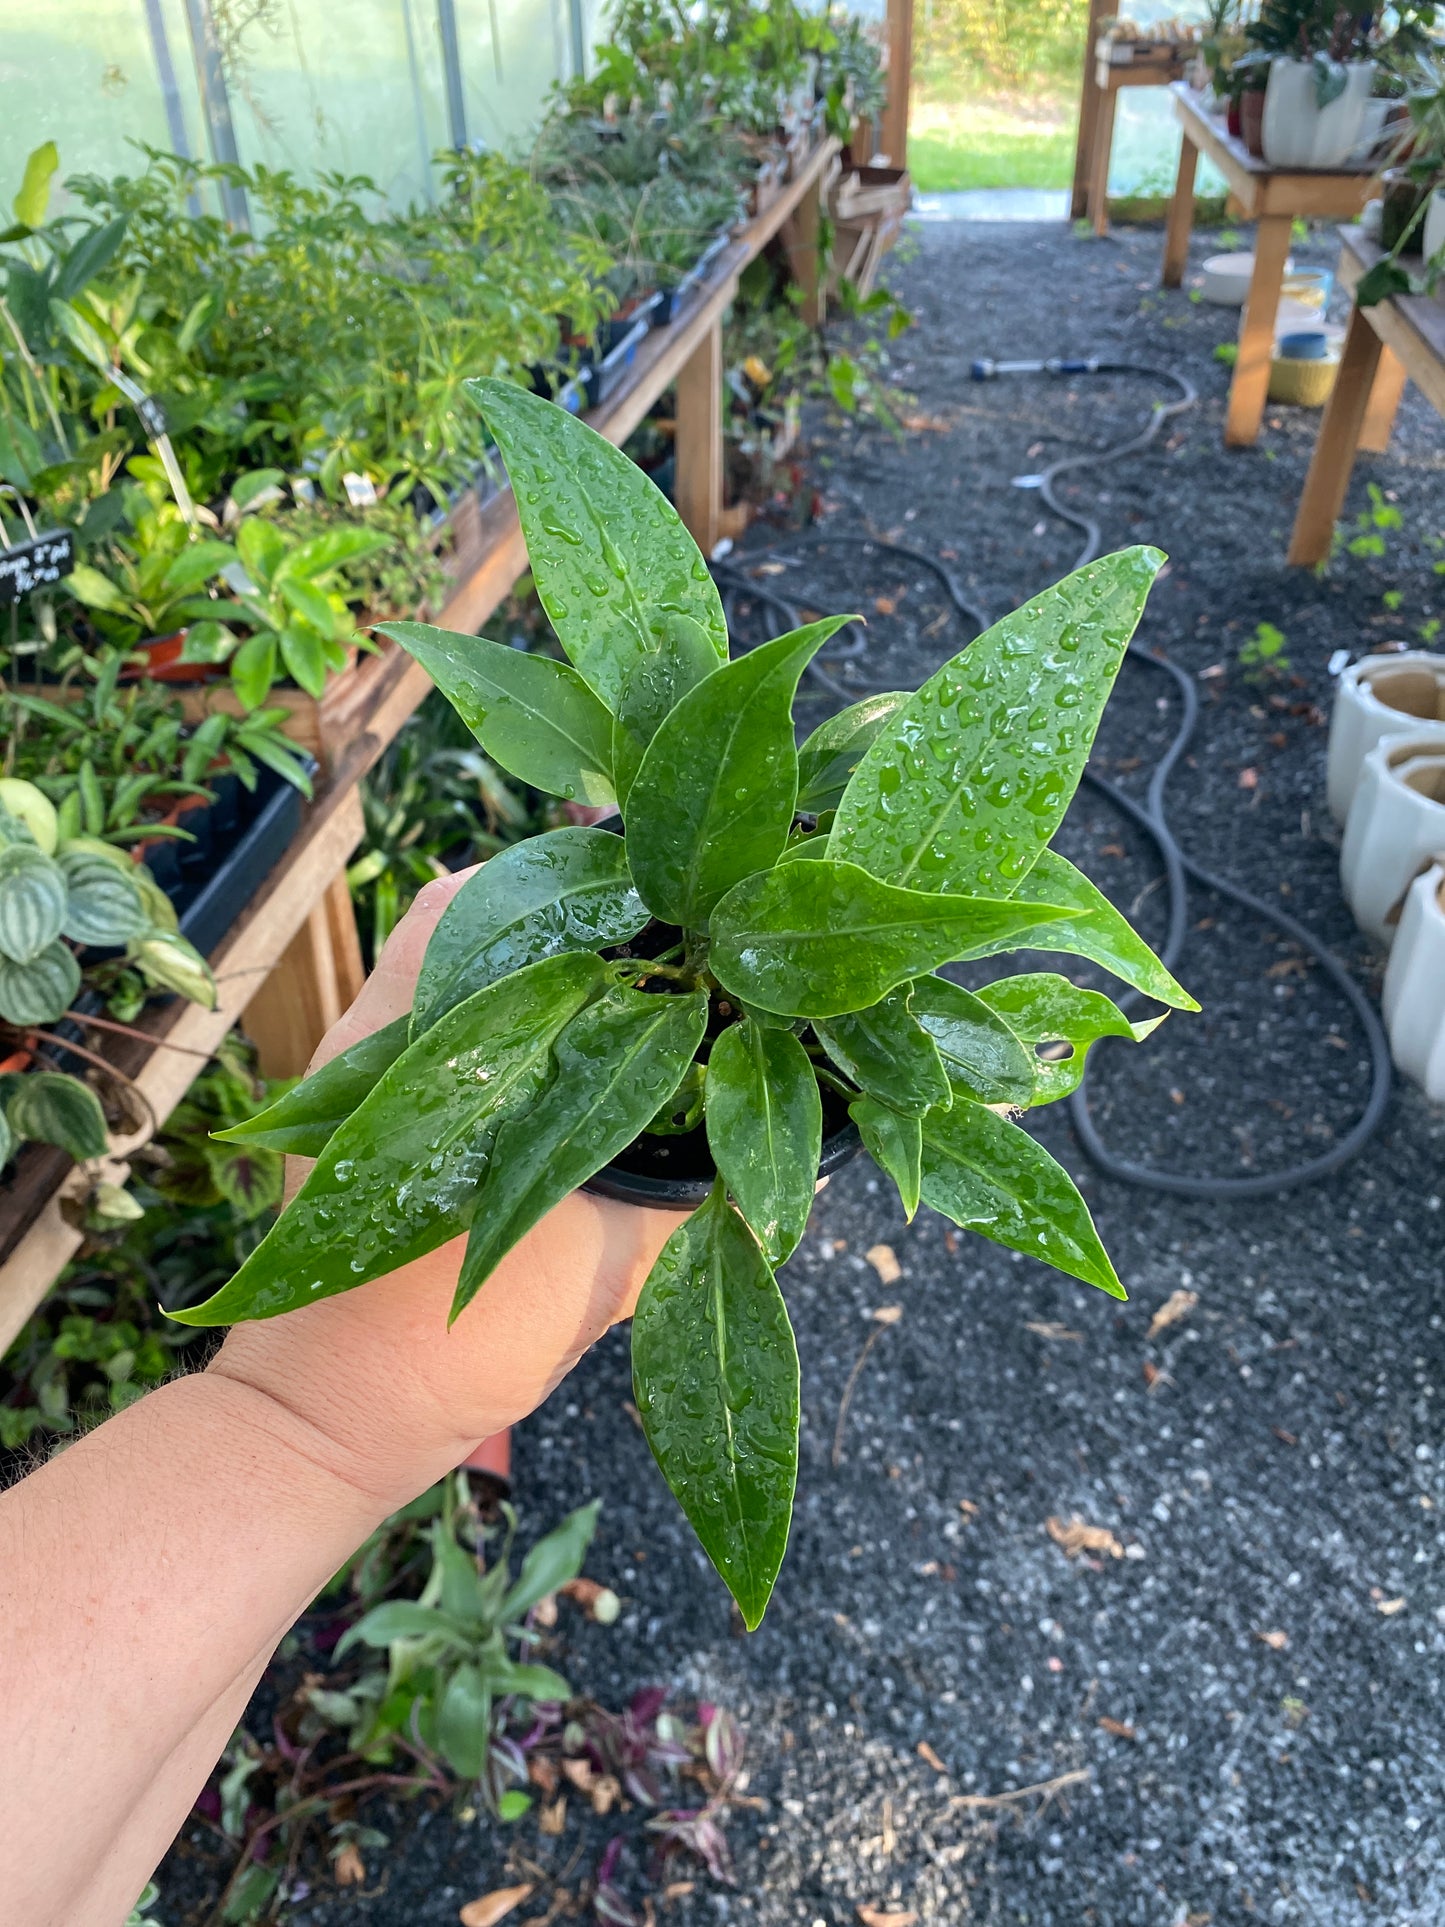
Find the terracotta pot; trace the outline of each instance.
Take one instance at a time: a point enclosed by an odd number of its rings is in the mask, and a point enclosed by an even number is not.
[[[1226,131],[1233,138],[1238,139],[1242,137],[1240,102],[1239,96],[1231,94],[1226,101]]]
[[[510,1427],[501,1432],[483,1440],[462,1463],[466,1470],[485,1472],[510,1488]]]
[[[1240,136],[1251,156],[1262,159],[1264,155],[1262,135],[1264,110],[1268,90],[1262,88],[1248,89],[1241,97],[1239,106]]]
[[[137,681],[143,678],[169,683],[197,683],[210,680],[225,672],[215,666],[197,663],[185,663],[180,660],[187,634],[185,628],[163,637],[147,639],[136,646],[136,653],[143,653],[147,659],[145,666],[122,671],[122,681]]]

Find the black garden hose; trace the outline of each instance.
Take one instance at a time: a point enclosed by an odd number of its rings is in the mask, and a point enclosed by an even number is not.
[[[1248,1177],[1218,1178],[1162,1171],[1115,1155],[1104,1142],[1089,1112],[1086,1075],[1069,1099],[1071,1120],[1085,1152],[1106,1174],[1147,1189],[1204,1200],[1270,1196],[1325,1177],[1353,1159],[1381,1126],[1391,1093],[1391,1063],[1384,1028],[1367,998],[1335,955],[1298,919],[1212,872],[1184,853],[1169,826],[1164,800],[1167,783],[1194,736],[1200,715],[1194,680],[1177,665],[1134,640],[1125,658],[1171,679],[1180,700],[1180,723],[1151,775],[1142,804],[1090,767],[1082,779],[1150,837],[1162,861],[1168,906],[1166,937],[1158,954],[1172,972],[1183,950],[1188,920],[1188,878],[1276,926],[1316,960],[1349,1005],[1362,1030],[1370,1069],[1370,1093],[1357,1121],[1328,1151],[1280,1171]],[[1098,520],[1059,501],[1053,489],[1059,478],[1073,471],[1097,469],[1144,452],[1166,421],[1192,407],[1198,398],[1192,384],[1175,372],[1126,362],[1090,362],[1086,371],[1144,376],[1177,390],[1176,400],[1156,400],[1139,432],[1104,449],[1062,458],[1029,479],[1050,511],[1082,532],[1083,544],[1073,566],[1079,569],[1097,556],[1103,543]],[[750,568],[771,555],[800,560],[806,550],[834,547],[896,555],[935,575],[956,614],[982,631],[989,620],[941,561],[919,550],[871,536],[805,532],[766,547],[749,548],[742,559]],[[732,627],[734,605],[744,596],[773,610],[785,630],[800,625],[799,608],[729,559],[712,564]],[[867,656],[867,635],[859,631],[810,665],[810,676],[841,705],[889,684],[873,682],[847,688],[832,673],[833,666]],[[1123,1007],[1138,1007],[1140,993],[1128,991],[1117,1000]]]

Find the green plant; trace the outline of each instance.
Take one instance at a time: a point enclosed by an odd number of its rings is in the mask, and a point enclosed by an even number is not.
[[[1096,888],[1048,846],[1081,773],[1103,705],[1161,556],[1141,547],[1093,563],[1006,618],[911,694],[868,699],[795,746],[792,706],[802,668],[849,618],[829,617],[731,660],[720,596],[675,510],[622,454],[559,408],[498,381],[473,388],[513,478],[537,589],[569,663],[416,624],[391,625],[500,765],[541,790],[620,807],[626,831],[559,829],[494,857],[453,899],[429,943],[411,1014],[341,1056],[232,1137],[317,1157],[303,1190],[229,1286],[186,1317],[199,1325],[270,1315],[360,1283],[469,1230],[453,1314],[463,1311],[507,1249],[559,1199],[648,1135],[689,1131],[719,1172],[708,1201],[669,1241],[644,1289],[633,1330],[636,1399],[654,1454],[751,1627],[761,1619],[786,1543],[797,1461],[798,1360],[774,1269],[796,1249],[810,1213],[823,1136],[853,1123],[913,1214],[919,1202],[1118,1296],[1123,1292],[1071,1179],[1008,1113],[1073,1089],[1093,1038],[1143,1035],[1108,1000],[1049,975],[1004,979],[976,995],[935,974],[941,964],[1024,946],[1088,955],[1166,1005],[1197,1007]],[[1040,1043],[1068,1044],[1067,1063],[1040,1060]]]
[[[1287,636],[1274,625],[1266,621],[1261,621],[1250,638],[1241,645],[1237,655],[1247,682],[1266,683],[1288,674],[1291,668],[1291,660],[1287,653]]]
[[[1346,63],[1368,57],[1375,9],[1361,0],[1264,0],[1257,16],[1245,26],[1245,36],[1253,51],[1235,63],[1235,69],[1267,67],[1269,60],[1283,57],[1309,61],[1313,69],[1317,104],[1323,108],[1343,94],[1347,83]]]
[[[440,694],[434,692],[413,716],[361,787],[367,837],[346,873],[364,938],[373,960],[420,888],[450,869],[481,860],[528,835],[564,820],[560,807],[514,785],[479,749],[474,738]]]

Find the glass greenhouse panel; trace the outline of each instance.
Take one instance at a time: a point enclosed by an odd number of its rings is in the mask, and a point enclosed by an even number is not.
[[[454,0],[468,142],[517,154],[529,147],[540,123],[546,99],[554,83],[572,74],[572,30],[568,0]]]

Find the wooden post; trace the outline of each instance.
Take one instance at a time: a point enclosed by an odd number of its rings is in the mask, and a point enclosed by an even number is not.
[[[1228,446],[1250,446],[1256,441],[1265,406],[1273,353],[1276,315],[1293,224],[1289,214],[1262,214],[1257,221],[1254,268],[1240,328],[1238,354],[1229,397],[1224,439]]]
[[[1089,0],[1076,148],[1070,207],[1070,219],[1078,219],[1087,212],[1101,94],[1096,78],[1095,47],[1103,19],[1116,10],[1112,0]]]
[[[820,253],[822,206],[822,176],[817,176],[811,184],[795,210],[781,226],[779,233],[787,258],[790,276],[797,284],[802,295],[801,316],[810,327],[821,327],[826,317],[826,283]]]
[[[887,98],[880,121],[882,147],[892,168],[907,167],[907,143],[913,49],[913,0],[887,0],[888,63],[887,74]]]
[[[241,1024],[256,1046],[262,1073],[269,1077],[303,1076],[322,1037],[359,994],[365,975],[345,869],[335,876],[245,1012]]]
[[[706,557],[711,555],[718,542],[723,477],[722,388],[722,326],[720,317],[714,320],[678,374],[676,424],[676,502],[681,518]]]
[[[1294,525],[1287,561],[1293,566],[1313,566],[1329,558],[1335,525],[1341,512],[1381,364],[1383,345],[1361,310],[1353,308],[1335,382],[1327,403]]]
[[[1108,232],[1108,179],[1118,91],[1112,87],[1100,90],[1101,96],[1098,107],[1090,180],[1088,213],[1095,235],[1101,237]]]
[[[1194,214],[1194,185],[1199,151],[1186,132],[1182,138],[1176,181],[1168,212],[1161,286],[1173,288],[1180,286],[1187,261]]]
[[[1358,441],[1359,450],[1372,453],[1382,453],[1388,450],[1396,414],[1408,377],[1404,364],[1389,346],[1382,343],[1382,351],[1371,388],[1369,399]]]

